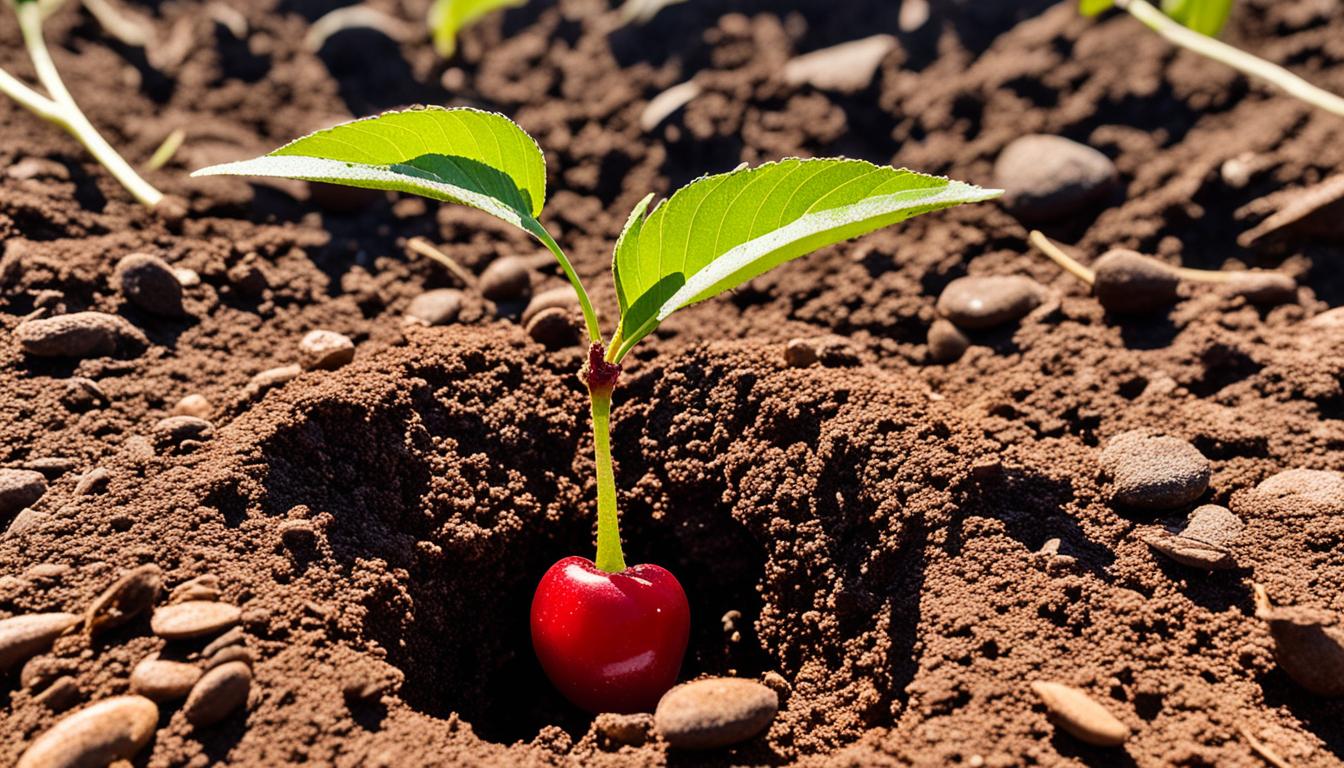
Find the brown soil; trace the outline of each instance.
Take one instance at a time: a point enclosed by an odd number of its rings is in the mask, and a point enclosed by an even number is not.
[[[868,90],[848,96],[783,85],[778,72],[790,55],[897,27],[898,2],[699,0],[667,9],[648,27],[622,28],[601,0],[538,0],[470,29],[449,74],[423,41],[399,45],[373,31],[344,31],[314,55],[299,42],[327,2],[245,0],[243,41],[223,14],[198,2],[135,3],[172,48],[155,71],[140,52],[113,45],[71,3],[48,29],[76,97],[130,159],[144,159],[175,126],[189,131],[183,151],[152,180],[191,203],[187,219],[167,225],[139,208],[68,139],[7,101],[0,102],[0,168],[34,157],[57,161],[45,178],[0,177],[0,321],[8,332],[33,310],[120,312],[154,342],[144,354],[67,362],[25,357],[7,332],[0,348],[0,464],[67,457],[36,509],[51,516],[34,530],[0,539],[0,615],[83,608],[125,568],[156,562],[172,585],[212,572],[243,615],[257,676],[247,713],[198,731],[172,706],[135,765],[728,764],[905,765],[1261,765],[1241,728],[1297,766],[1344,765],[1344,705],[1306,695],[1275,666],[1268,631],[1253,617],[1252,580],[1278,601],[1344,612],[1344,506],[1268,498],[1253,487],[1284,468],[1344,468],[1344,334],[1305,321],[1344,299],[1344,250],[1318,241],[1258,253],[1237,247],[1236,236],[1266,214],[1247,203],[1344,169],[1344,124],[1170,47],[1128,18],[1078,19],[1070,3],[941,0],[923,29],[904,35]],[[782,711],[767,736],[733,751],[686,757],[654,744],[616,749],[549,688],[531,654],[525,616],[532,587],[551,561],[590,548],[593,487],[577,348],[552,353],[527,339],[508,308],[470,299],[456,328],[405,330],[400,317],[414,295],[453,282],[436,264],[406,254],[404,239],[425,235],[475,272],[503,253],[537,254],[536,245],[472,212],[388,196],[338,214],[300,185],[186,179],[188,169],[258,153],[331,120],[414,102],[482,105],[515,116],[547,149],[552,185],[547,217],[604,307],[614,307],[606,255],[631,206],[650,189],[665,193],[699,174],[786,155],[847,154],[987,183],[996,153],[1022,132],[1052,132],[1087,142],[1114,158],[1127,184],[1123,202],[1047,231],[1091,254],[1120,245],[1199,267],[1279,266],[1301,279],[1299,302],[1267,311],[1199,289],[1165,318],[1122,323],[1106,317],[1078,283],[1026,248],[1024,227],[993,204],[931,216],[815,255],[670,320],[628,366],[616,409],[615,439],[628,557],[671,568],[688,590],[695,622],[684,673],[782,677]],[[1247,523],[1233,571],[1208,576],[1157,559],[1141,535],[1170,519],[1117,511],[1105,502],[1098,446],[1128,428],[1153,428],[1191,440],[1214,464],[1208,502],[1227,505]],[[1030,274],[1056,295],[1016,328],[982,333],[958,364],[926,365],[923,341],[941,287],[966,274]],[[1258,0],[1238,5],[1228,39],[1344,92],[1344,13],[1317,0]],[[127,691],[130,667],[162,645],[143,618],[97,638],[63,637],[49,655],[69,667],[86,702]],[[141,249],[199,273],[185,320],[159,320],[123,304],[110,279],[116,259]],[[1049,678],[1087,689],[1135,732],[1122,750],[1087,748],[1050,725],[1028,683]],[[357,341],[356,363],[336,372],[311,372],[259,399],[243,395],[252,374],[294,361],[302,334],[321,326]],[[0,762],[8,763],[57,718],[11,675],[0,686]],[[208,397],[217,433],[197,449],[145,451],[145,435],[188,392]],[[790,336],[847,335],[861,365],[787,369],[781,352]],[[706,93],[648,136],[637,119],[649,97],[696,74]],[[11,13],[0,13],[0,66],[28,76]],[[1243,189],[1224,184],[1218,167],[1250,151],[1259,169]],[[108,403],[70,406],[66,378],[96,379]],[[97,466],[112,473],[103,492],[75,495],[78,476]],[[369,3],[417,23],[427,3]],[[306,520],[314,539],[296,548],[280,535]],[[342,694],[360,685],[383,691],[361,701]],[[734,641],[720,617],[739,610]],[[1054,537],[1064,558],[1037,552]]]

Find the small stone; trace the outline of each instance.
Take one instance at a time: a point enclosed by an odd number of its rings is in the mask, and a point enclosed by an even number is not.
[[[238,623],[241,617],[241,610],[236,606],[220,602],[193,600],[161,607],[154,611],[151,621],[151,629],[157,635],[166,639],[180,639],[198,637],[215,633]]]
[[[1175,270],[1158,260],[1127,249],[1111,249],[1093,263],[1094,276],[1093,292],[1104,309],[1114,314],[1148,314],[1167,310],[1179,301],[1180,276]]]
[[[242,297],[255,300],[261,298],[269,287],[269,279],[259,263],[259,258],[254,254],[247,254],[241,261],[228,269],[226,273],[227,278],[235,292]]]
[[[664,694],[656,709],[655,722],[658,731],[671,747],[683,749],[715,749],[748,740],[765,730],[773,720],[778,710],[778,696],[775,691],[755,681],[736,678],[708,678],[678,685]]]
[[[303,370],[335,370],[353,361],[355,353],[354,343],[347,336],[328,330],[313,330],[304,336],[299,345],[299,364]]]
[[[235,644],[223,648],[208,657],[205,666],[206,670],[210,670],[228,663],[239,662],[246,664],[250,669],[255,663],[255,657],[251,650],[244,646]]]
[[[281,541],[284,546],[292,550],[308,549],[314,546],[316,542],[316,533],[308,520],[286,520],[280,523],[279,529]]]
[[[49,480],[59,477],[78,466],[78,460],[66,457],[57,457],[53,456],[30,459],[22,464],[20,468],[39,472]]]
[[[641,746],[651,740],[655,726],[654,717],[646,713],[627,714],[601,713],[594,719],[594,726],[598,734],[617,745]]]
[[[1056,725],[1083,742],[1097,746],[1112,747],[1121,745],[1130,735],[1130,729],[1088,694],[1076,688],[1054,682],[1038,681],[1031,684],[1032,689],[1040,696]]]
[[[1181,506],[1195,501],[1207,490],[1211,475],[1210,463],[1192,444],[1178,438],[1150,434],[1143,430],[1133,430],[1116,436],[1110,440],[1100,458],[1103,470],[1111,479],[1110,501],[1123,506],[1146,510],[1163,510]]]
[[[0,621],[0,674],[5,672],[48,648],[61,635],[79,623],[79,617],[73,614],[60,612],[21,615]]]
[[[577,345],[579,341],[579,330],[575,323],[570,310],[559,308],[551,308],[540,311],[526,324],[526,332],[531,339],[541,344],[551,351]]]
[[[18,513],[10,523],[5,532],[5,537],[19,535],[35,529],[51,519],[51,515],[26,508]]]
[[[1236,563],[1231,553],[1226,547],[1183,536],[1163,532],[1148,535],[1143,539],[1149,547],[1181,565],[1207,570],[1225,570],[1235,568]]]
[[[243,644],[245,637],[245,633],[242,627],[234,627],[213,640],[201,651],[201,655],[206,658],[210,658],[218,654],[221,650],[231,646]]]
[[[121,293],[130,303],[149,313],[167,317],[179,317],[183,315],[183,286],[171,269],[162,259],[149,254],[135,253],[120,259],[114,271],[114,277]]]
[[[26,353],[40,357],[57,357],[80,358],[107,356],[116,352],[147,348],[149,341],[141,331],[119,316],[87,311],[40,319],[26,320],[18,325],[13,333]]]
[[[569,309],[578,309],[580,305],[577,294],[571,285],[564,285],[539,292],[533,296],[522,313],[521,320],[525,326],[539,313],[545,310],[554,308]]]
[[[74,489],[74,495],[79,496],[90,495],[104,491],[111,479],[111,473],[103,467],[96,467],[80,477]]]
[[[1225,547],[1231,546],[1239,537],[1245,525],[1236,515],[1226,508],[1218,505],[1207,504],[1196,508],[1189,516],[1181,535],[1191,539]]]
[[[154,434],[155,442],[161,447],[181,445],[187,441],[205,441],[213,438],[213,426],[210,422],[198,417],[182,415],[167,417],[157,422],[154,428]]]
[[[1289,193],[1287,203],[1277,206],[1278,210],[1252,229],[1241,234],[1236,242],[1243,247],[1252,248],[1298,238],[1319,238],[1327,240],[1344,240],[1344,174],[1337,174],[1311,187]]]
[[[212,412],[213,408],[209,400],[202,395],[193,393],[183,397],[174,405],[170,412],[173,416],[189,416],[201,419],[207,419]]]
[[[284,384],[300,376],[302,372],[300,365],[294,364],[265,370],[253,376],[244,391],[244,396],[248,399],[255,399],[271,389]]]
[[[36,696],[37,700],[53,712],[61,712],[75,705],[81,697],[81,692],[74,678],[67,676],[62,676],[53,681],[44,691]]]
[[[1297,282],[1290,276],[1281,272],[1271,271],[1248,271],[1233,274],[1227,281],[1219,285],[1219,290],[1227,295],[1243,297],[1248,303],[1265,306],[1271,306],[1295,302],[1297,297]]]
[[[130,675],[130,688],[133,692],[159,702],[175,701],[186,696],[203,675],[202,671],[193,665],[179,662],[160,660],[155,655],[146,658],[137,664]]]
[[[245,705],[249,696],[252,679],[251,669],[244,663],[235,661],[224,664],[205,673],[191,690],[183,709],[186,719],[197,728],[206,727],[222,721],[239,708]]]
[[[83,412],[93,408],[107,405],[110,401],[99,385],[91,379],[76,376],[66,380],[64,389],[61,396],[62,403],[73,412]]]
[[[1110,159],[1095,149],[1058,136],[1035,134],[1017,138],[1001,152],[994,166],[995,184],[1005,190],[1004,203],[1010,212],[1022,219],[1033,222],[1061,219],[1093,207],[1113,196],[1120,186],[1119,173]]]
[[[1257,585],[1255,592],[1257,609],[1256,615],[1267,622],[1275,645],[1275,656],[1280,666],[1298,685],[1319,696],[1330,697],[1344,696],[1344,627],[1340,626],[1339,617],[1332,612],[1297,606],[1272,606],[1262,588]]]
[[[1255,157],[1248,153],[1225,160],[1220,167],[1220,176],[1225,184],[1234,189],[1241,189],[1248,185],[1255,170],[1252,161]]]
[[[948,284],[937,301],[938,312],[958,327],[974,330],[986,329],[1017,321],[1040,305],[1044,297],[1044,289],[1032,279],[1018,275],[1002,276],[971,276],[959,278]]]
[[[795,338],[788,341],[784,350],[784,357],[786,365],[795,368],[803,368],[815,365],[818,361],[817,350],[809,339]]]
[[[411,301],[406,311],[407,318],[428,326],[436,326],[454,323],[460,314],[464,296],[459,289],[442,288],[424,292]]]
[[[157,705],[147,698],[132,695],[110,698],[84,708],[66,717],[33,741],[18,761],[16,768],[81,768],[85,766],[105,766],[117,760],[132,758],[150,739],[156,730],[159,714]]]
[[[37,502],[45,493],[47,489],[46,477],[39,472],[30,470],[8,469],[0,469],[0,519],[8,518]]]
[[[784,81],[793,86],[808,85],[820,89],[851,93],[861,91],[870,86],[882,62],[898,45],[896,38],[888,34],[879,34],[858,40],[842,43],[795,57],[785,64],[783,71]]]
[[[124,625],[136,617],[152,608],[162,589],[162,570],[155,564],[146,564],[131,570],[107,588],[86,610],[84,618],[84,631],[90,634]]]
[[[526,260],[515,256],[503,256],[490,263],[480,276],[479,289],[484,297],[494,302],[521,301],[527,298],[531,290],[531,277]]]
[[[1258,492],[1286,500],[1298,500],[1323,507],[1335,512],[1344,512],[1344,477],[1339,472],[1301,468],[1296,468],[1277,473],[1263,481],[1255,488]]]
[[[212,574],[206,574],[194,578],[173,588],[169,596],[169,604],[193,601],[216,601],[221,595],[218,577]]]
[[[932,323],[927,334],[927,342],[929,358],[933,363],[946,364],[954,362],[960,359],[970,345],[970,341],[962,331],[949,321],[939,318]]]
[[[642,111],[639,120],[640,129],[646,133],[651,132],[668,118],[700,95],[704,91],[699,84],[692,80],[677,84],[660,93],[648,102]]]
[[[180,267],[172,268],[173,274],[183,288],[191,288],[197,286],[201,283],[200,275],[194,270]]]

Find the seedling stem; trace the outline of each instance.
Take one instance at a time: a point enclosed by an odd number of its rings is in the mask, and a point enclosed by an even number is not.
[[[618,573],[625,570],[619,527],[619,515],[610,446],[610,414],[612,394],[619,377],[620,368],[604,359],[605,350],[600,341],[590,345],[588,361],[581,374],[590,392],[598,498],[598,526],[595,565],[603,571]]]
[[[1344,117],[1344,98],[1312,85],[1291,72],[1220,41],[1187,28],[1171,18],[1145,0],[1116,0],[1115,5],[1128,12],[1151,29],[1174,44],[1231,67],[1249,76],[1269,82],[1295,97],[1338,116]]]
[[[1034,245],[1059,266],[1089,285],[1093,284],[1095,280],[1095,275],[1094,271],[1080,263],[1065,253],[1039,231],[1032,231],[1029,237],[1030,241]]]
[[[137,173],[98,132],[81,111],[61,79],[45,43],[42,32],[42,10],[37,0],[14,0],[21,33],[39,81],[51,96],[46,98],[5,71],[0,70],[0,90],[36,115],[62,128],[78,141],[140,202],[150,208],[155,207],[164,196]]]

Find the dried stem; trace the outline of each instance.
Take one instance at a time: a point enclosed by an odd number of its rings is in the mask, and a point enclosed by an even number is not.
[[[443,266],[465,287],[474,287],[476,283],[475,277],[450,256],[433,246],[429,241],[422,237],[412,237],[406,244],[408,249],[417,254],[429,258]]]
[[[1030,234],[1029,241],[1059,266],[1091,286],[1095,280],[1095,272],[1066,254],[1046,237],[1042,232],[1033,230]]]

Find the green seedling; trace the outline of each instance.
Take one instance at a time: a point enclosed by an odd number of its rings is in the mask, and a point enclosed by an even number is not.
[[[153,209],[163,198],[163,194],[143,179],[101,135],[82,112],[67,89],[49,53],[42,32],[43,15],[39,0],[9,0],[18,18],[20,30],[39,82],[49,95],[44,96],[4,70],[0,68],[0,90],[34,114],[62,128],[83,145],[140,203]]]
[[[1252,78],[1264,81],[1307,103],[1344,118],[1344,98],[1311,84],[1289,71],[1216,39],[1228,19],[1233,4],[1232,0],[1163,0],[1161,10],[1144,0],[1079,0],[1079,8],[1084,15],[1093,16],[1115,7],[1126,11],[1170,42],[1198,54],[1231,67]]]
[[[430,9],[428,17],[428,24],[436,51],[445,58],[451,58],[456,50],[457,36],[462,29],[472,24],[485,15],[500,9],[523,6],[528,0],[435,0]]]
[[[546,193],[546,168],[541,149],[527,133],[503,116],[471,109],[421,108],[355,121],[309,135],[259,158],[203,169],[194,175],[249,175],[279,177],[404,192],[477,208],[532,235],[552,253],[577,294],[591,348],[581,374],[590,396],[597,488],[597,547],[595,563],[571,557],[553,566],[533,603],[533,642],[551,679],[575,702],[590,709],[644,709],[673,683],[686,642],[686,601],[673,576],[653,565],[625,566],[610,445],[610,407],[624,357],[673,313],[732,289],[777,266],[817,250],[932,211],[997,197],[1000,193],[951,180],[851,159],[789,159],[694,180],[650,211],[653,194],[637,203],[616,242],[611,266],[620,316],[611,337],[604,337],[598,315],[572,263],[540,220]],[[598,595],[593,591],[622,578],[627,581]],[[649,662],[637,670],[627,663],[634,657]]]

